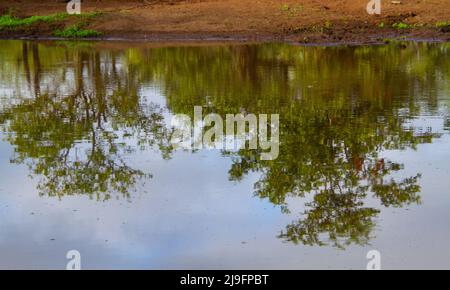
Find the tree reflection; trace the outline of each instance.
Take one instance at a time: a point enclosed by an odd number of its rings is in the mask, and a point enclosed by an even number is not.
[[[131,78],[124,74],[117,74],[109,82],[114,84],[112,91],[108,80],[109,69],[105,69],[98,52],[89,53],[76,51],[70,60],[73,67],[63,67],[72,70],[75,88],[62,92],[48,90],[44,93],[41,87],[53,86],[56,79],[56,86],[64,84],[63,79],[68,72],[64,70],[62,79],[57,79],[57,72],[49,84],[42,84],[41,62],[37,44],[31,43],[33,54],[33,67],[27,60],[28,43],[24,43],[23,64],[27,82],[31,83],[33,97],[21,98],[18,104],[7,106],[0,116],[0,121],[8,132],[6,139],[15,147],[15,155],[10,161],[14,163],[26,163],[34,175],[41,177],[38,186],[41,195],[62,197],[67,195],[86,194],[99,200],[111,199],[111,193],[116,192],[122,194],[125,198],[130,198],[130,191],[137,181],[152,175],[134,168],[125,160],[127,155],[138,147],[146,148],[157,146],[161,149],[170,150],[165,140],[167,135],[160,109],[155,105],[143,103],[136,92],[137,87]]]
[[[398,178],[393,174],[402,170],[404,166],[381,155],[386,150],[415,149],[418,144],[430,142],[440,134],[417,130],[408,123],[423,110],[431,111],[440,109],[435,92],[448,81],[448,72],[444,68],[449,65],[448,46],[412,45],[401,51],[395,46],[344,48],[299,48],[286,46],[268,45],[262,47],[246,46],[235,48],[212,48],[177,51],[173,48],[174,58],[182,56],[183,62],[174,69],[166,69],[164,75],[174,81],[165,82],[166,93],[170,95],[169,104],[176,113],[191,114],[193,105],[203,105],[205,109],[223,115],[243,111],[254,113],[280,114],[280,153],[278,159],[271,161],[259,160],[260,152],[245,150],[224,153],[233,158],[233,164],[229,172],[231,181],[239,181],[251,172],[259,172],[260,179],[255,185],[255,194],[289,212],[289,206],[299,200],[306,201],[300,219],[287,226],[280,236],[283,240],[308,245],[331,245],[342,248],[350,244],[365,245],[370,239],[381,207],[367,204],[375,198],[383,207],[399,207],[420,203],[420,174]],[[417,101],[422,95],[427,97]]]
[[[204,110],[221,114],[245,112],[280,115],[280,155],[275,161],[261,161],[257,151],[222,152],[234,160],[229,172],[230,181],[239,181],[252,172],[258,172],[260,178],[255,184],[255,195],[281,207],[284,212],[289,212],[292,204],[302,200],[304,209],[299,219],[286,226],[280,235],[283,240],[308,245],[332,245],[341,248],[351,244],[363,245],[369,242],[381,207],[368,203],[375,200],[384,207],[399,207],[420,203],[420,173],[405,177],[401,172],[403,165],[382,155],[387,150],[415,149],[418,144],[432,142],[439,134],[415,129],[409,122],[422,111],[432,112],[439,110],[437,91],[444,90],[450,76],[444,68],[450,66],[447,44],[412,44],[401,50],[397,46],[361,47],[296,47],[283,45],[235,46],[102,50],[94,48],[49,47],[23,44],[5,49],[10,53],[17,50],[17,62],[20,66],[5,67],[12,61],[0,62],[4,69],[12,69],[19,75],[23,74],[33,96],[6,107],[0,115],[0,121],[8,131],[8,141],[15,146],[16,152],[13,162],[28,163],[33,173],[45,177],[40,183],[41,193],[50,197],[86,193],[101,199],[109,198],[111,189],[129,197],[129,189],[147,174],[127,164],[126,154],[142,146],[156,146],[166,158],[170,156],[169,133],[165,127],[160,108],[145,103],[138,90],[144,85],[157,85],[167,98],[168,107],[173,113],[192,114],[194,106],[202,105]],[[45,81],[42,74],[50,70],[54,79]],[[64,92],[57,88],[70,83],[74,86]],[[58,70],[53,67],[64,62]]]
[[[364,244],[368,242],[374,225],[374,218],[378,216],[379,210],[365,205],[370,192],[386,207],[399,207],[420,202],[418,182],[420,175],[399,179],[391,178],[393,173],[402,169],[402,165],[378,156],[385,149],[399,149],[425,142],[431,142],[432,138],[439,136],[431,133],[418,134],[403,130],[403,119],[391,114],[382,121],[371,120],[361,116],[375,115],[367,105],[362,115],[353,115],[352,111],[344,108],[336,110],[336,106],[324,101],[320,106],[309,106],[317,100],[301,103],[280,114],[282,121],[280,152],[278,159],[272,162],[261,161],[255,153],[243,150],[239,152],[230,171],[231,180],[239,180],[250,172],[261,172],[261,178],[255,185],[256,193],[260,198],[264,198],[288,211],[288,198],[297,197],[304,198],[308,196],[312,201],[307,202],[301,219],[289,225],[280,237],[288,241],[310,245],[324,245],[329,240],[334,246],[343,247],[351,243]]]

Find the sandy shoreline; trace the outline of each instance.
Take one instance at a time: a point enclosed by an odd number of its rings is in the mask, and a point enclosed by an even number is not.
[[[368,0],[327,0],[323,1],[309,0],[300,1],[296,0],[277,1],[273,0],[245,1],[228,0],[178,1],[136,1],[132,0],[118,1],[113,0],[93,1],[84,0],[82,13],[99,12],[99,15],[82,24],[87,28],[100,32],[103,36],[95,39],[103,40],[165,42],[283,42],[305,44],[373,44],[382,43],[392,39],[407,40],[450,41],[450,27],[438,27],[436,23],[448,23],[450,12],[448,5],[439,0],[419,1],[403,0],[401,5],[390,5],[390,1],[385,1],[381,15],[368,15],[365,9]],[[54,13],[64,13],[66,4],[62,1],[46,0],[36,3],[26,3],[16,0],[0,3],[0,14],[13,13],[15,17],[23,18],[35,15],[48,15]],[[55,39],[52,34],[55,30],[73,25],[77,22],[73,18],[57,23],[40,23],[12,29],[0,29],[0,39]],[[400,29],[392,26],[400,22],[408,27]]]

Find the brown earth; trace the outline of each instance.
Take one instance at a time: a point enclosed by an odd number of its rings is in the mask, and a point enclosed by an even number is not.
[[[450,0],[402,0],[400,4],[392,4],[396,1],[382,0],[382,15],[367,15],[366,6],[369,0],[217,0],[121,0],[84,0],[82,4],[82,12],[104,12],[89,21],[87,28],[102,32],[105,38],[135,39],[176,41],[186,40],[291,41],[306,43],[333,43],[352,42],[363,43],[378,42],[386,38],[402,37],[415,39],[438,40],[450,40],[449,27],[436,27],[436,22],[450,22]],[[20,17],[65,12],[65,1],[61,0],[22,1],[18,0],[0,1],[0,13],[8,12]],[[0,37],[6,38],[29,37],[45,38],[51,36],[56,24],[39,23],[26,28],[0,30]],[[401,22],[413,26],[406,29],[392,29],[392,24]],[[58,26],[69,25],[71,20]]]

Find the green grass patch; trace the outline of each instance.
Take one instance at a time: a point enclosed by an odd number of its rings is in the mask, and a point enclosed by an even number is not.
[[[405,23],[401,22],[400,23],[396,23],[392,24],[392,27],[396,29],[400,29],[399,30],[411,28],[411,26]]]
[[[450,25],[450,21],[445,21],[447,22],[437,22],[435,25],[436,27],[441,28],[449,27]]]
[[[38,22],[45,22],[47,23],[61,21],[65,20],[69,15],[64,13],[59,13],[61,14],[55,14],[43,16],[33,16],[26,18],[18,18],[9,14],[0,16],[0,28],[14,28],[22,26],[29,26],[34,24]]]
[[[83,30],[82,25],[72,25],[62,30],[58,30],[54,31],[53,36],[57,37],[66,38],[86,38],[99,37],[103,34],[95,30],[88,29],[84,29]]]
[[[2,15],[0,17],[0,29],[5,28],[9,28],[9,29],[27,26],[29,26],[39,22],[47,23],[51,23],[60,22],[65,20],[70,17],[75,17],[84,20],[90,19],[100,15],[102,13],[95,12],[90,13],[86,13],[77,15],[70,15],[66,13],[60,13],[42,16],[33,16],[25,18],[19,18],[14,16],[10,14]]]
[[[15,29],[23,27],[27,27],[33,25],[37,23],[56,23],[65,21],[69,18],[74,19],[78,19],[79,23],[65,28],[61,30],[54,31],[53,35],[57,37],[68,38],[83,38],[98,37],[102,35],[101,33],[94,30],[87,29],[83,29],[84,26],[86,26],[90,19],[98,16],[102,13],[95,12],[90,13],[85,13],[77,15],[70,15],[66,13],[61,13],[42,16],[33,16],[25,18],[19,18],[12,15],[12,13],[0,16],[0,30],[5,29]]]
[[[282,4],[280,8],[281,11],[285,13],[290,17],[292,17],[299,16],[304,10],[304,6],[300,4],[301,5],[291,6],[287,5],[289,4]]]
[[[280,9],[282,10],[280,11],[285,11],[285,12],[290,10],[290,8],[288,4],[282,4]]]
[[[406,24],[408,23],[398,22],[400,23],[396,23],[392,24],[392,27],[396,29],[402,30],[407,29],[412,29],[421,28],[425,26],[426,25],[422,23]]]

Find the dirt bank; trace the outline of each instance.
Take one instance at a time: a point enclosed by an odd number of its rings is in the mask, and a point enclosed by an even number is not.
[[[378,42],[388,38],[408,38],[433,40],[450,40],[450,30],[448,24],[450,20],[450,7],[447,0],[413,0],[391,1],[382,0],[382,15],[372,16],[366,13],[367,0],[195,0],[187,1],[177,0],[168,1],[96,0],[83,0],[82,12],[103,12],[84,23],[87,28],[101,32],[105,38],[160,40],[204,40],[208,39],[258,41],[292,41],[305,43]],[[31,16],[65,12],[65,0],[47,0],[36,2],[11,0],[0,2],[0,14],[9,13],[21,18]],[[0,37],[5,38],[32,37],[43,38],[50,37],[54,31],[71,25],[75,21],[68,19],[57,23],[37,23],[26,27],[4,28],[0,30]],[[402,4],[392,4],[399,1]]]

